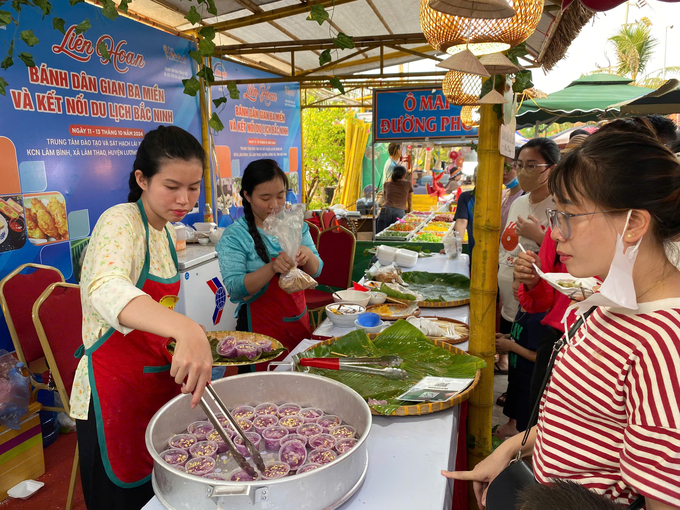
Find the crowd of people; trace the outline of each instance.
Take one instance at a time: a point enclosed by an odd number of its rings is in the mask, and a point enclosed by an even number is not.
[[[680,388],[677,375],[680,367],[680,272],[677,267],[680,230],[680,140],[676,126],[668,119],[657,115],[612,121],[593,134],[577,131],[563,151],[550,139],[533,139],[520,148],[506,170],[503,212],[505,218],[499,248],[500,328],[495,342],[499,353],[509,353],[508,385],[503,412],[509,419],[496,432],[506,441],[470,472],[442,472],[447,477],[472,481],[480,508],[484,507],[490,483],[518,456],[531,459],[537,482],[555,485],[549,489],[527,488],[521,508],[624,508],[632,504],[652,510],[680,508]],[[594,295],[570,299],[538,276],[537,268],[546,273],[568,273],[575,278],[597,278]],[[535,405],[539,406],[537,423],[529,423]],[[550,373],[550,358],[555,350],[556,358]],[[527,428],[528,440],[521,446]]]

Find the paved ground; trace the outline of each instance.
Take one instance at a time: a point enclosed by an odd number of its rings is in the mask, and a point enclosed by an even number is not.
[[[508,382],[507,375],[496,374],[494,377],[494,402],[502,393],[506,391]],[[493,415],[493,420],[492,422],[494,426],[498,424],[503,424],[507,422],[507,418],[502,412],[502,407],[498,406],[494,404]]]

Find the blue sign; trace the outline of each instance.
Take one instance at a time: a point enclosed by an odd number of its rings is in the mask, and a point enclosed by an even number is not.
[[[186,129],[201,140],[198,98],[184,95],[181,80],[192,76],[192,60],[187,53],[195,47],[192,42],[122,17],[112,21],[103,17],[99,8],[83,3],[71,7],[67,2],[53,2],[53,14],[65,20],[65,35],[53,29],[49,20],[42,21],[40,9],[22,8],[19,29],[9,26],[0,29],[0,47],[7,49],[15,36],[17,46],[25,44],[18,39],[19,30],[31,29],[41,42],[30,49],[37,67],[28,68],[16,57],[14,66],[0,73],[8,82],[7,95],[0,98],[0,279],[23,263],[33,262],[54,266],[70,281],[78,280],[81,261],[92,229],[103,212],[115,204],[127,201],[128,182],[138,146],[145,133],[162,125],[174,125]],[[0,349],[13,350],[4,319],[0,315]],[[91,29],[77,35],[75,26],[86,19],[90,19]],[[203,194],[199,203],[200,213],[188,216],[186,222],[202,221]],[[103,42],[111,58],[105,60],[99,52]]]
[[[392,89],[374,90],[373,97],[373,142],[382,142],[425,139],[436,140],[477,136],[477,127],[467,127],[461,120],[461,106],[451,105],[446,99],[441,89],[428,88]]]
[[[231,100],[226,86],[216,86],[211,89],[213,98],[225,96],[228,102],[216,110],[226,128],[214,136],[215,152],[217,163],[217,203],[219,212],[229,212],[234,219],[242,214],[241,178],[246,167],[251,161],[264,158],[275,160],[287,175],[290,189],[299,197],[301,180],[301,117],[299,83],[264,83],[258,84],[239,85],[240,96],[239,100]],[[249,68],[224,60],[217,60],[213,67],[216,80],[231,80],[271,78],[276,76],[269,73]]]

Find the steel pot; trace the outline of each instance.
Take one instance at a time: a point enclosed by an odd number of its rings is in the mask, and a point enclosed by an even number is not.
[[[153,489],[160,502],[170,510],[262,509],[291,510],[321,510],[337,508],[356,492],[365,478],[368,466],[368,454],[366,444],[372,421],[369,407],[360,395],[350,388],[333,380],[310,374],[282,372],[267,372],[238,375],[214,381],[213,386],[229,409],[241,404],[254,405],[264,402],[294,402],[306,407],[316,407],[337,415],[357,430],[358,443],[354,448],[326,466],[303,474],[280,479],[249,482],[227,482],[205,479],[173,469],[161,459],[159,454],[166,448],[168,439],[205,415],[200,408],[190,409],[191,395],[180,395],[168,402],[154,416],[146,429],[146,445],[154,461],[152,480]]]

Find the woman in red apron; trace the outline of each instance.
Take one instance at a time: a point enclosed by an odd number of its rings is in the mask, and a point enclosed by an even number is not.
[[[274,160],[262,159],[249,164],[243,173],[241,195],[243,201],[244,215],[225,231],[217,246],[218,257],[223,280],[232,302],[240,304],[237,313],[237,330],[255,332],[275,338],[290,350],[294,348],[303,339],[312,337],[303,290],[289,295],[279,287],[278,278],[297,265],[313,277],[320,275],[322,264],[306,223],[303,226],[302,244],[294,261],[284,253],[275,237],[267,235],[261,230],[265,219],[275,210],[284,206],[288,187],[288,178]]]
[[[181,220],[197,201],[202,177],[204,152],[200,144],[192,135],[177,127],[161,127],[148,133],[140,145],[131,175],[128,203],[114,206],[102,214],[92,234],[83,266],[81,281],[83,312],[83,345],[75,355],[81,358],[71,397],[71,415],[76,419],[84,497],[88,510],[142,508],[153,495],[150,480],[153,464],[145,444],[145,430],[154,413],[170,399],[182,392],[194,392],[193,407],[197,404],[211,374],[212,356],[205,332],[193,321],[173,311],[180,288],[173,229],[166,223]],[[176,340],[175,354],[170,365],[167,347],[170,336]]]

